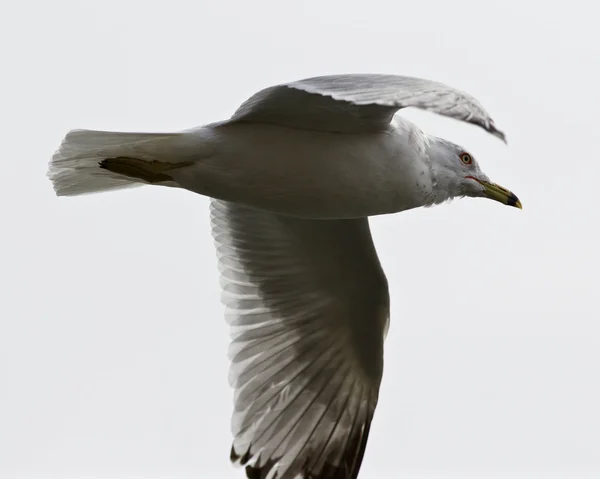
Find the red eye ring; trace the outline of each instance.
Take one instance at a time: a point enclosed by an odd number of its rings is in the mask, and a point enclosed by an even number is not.
[[[473,163],[473,159],[469,153],[463,152],[460,156],[461,162],[466,165],[470,165]]]

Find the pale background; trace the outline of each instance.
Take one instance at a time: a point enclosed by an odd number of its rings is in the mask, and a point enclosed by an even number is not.
[[[186,192],[151,187],[109,194],[57,200],[45,175],[48,159],[70,128],[155,131],[183,129],[227,117],[250,93],[274,83],[327,73],[378,72],[417,75],[449,83],[477,96],[508,135],[509,148],[477,128],[427,114],[405,112],[427,131],[467,145],[493,179],[517,193],[525,204],[523,212],[484,200],[469,200],[373,220],[374,237],[391,286],[392,317],[381,396],[360,478],[409,478],[600,477],[600,315],[598,311],[600,142],[597,113],[600,106],[600,39],[595,2],[471,1],[283,1],[15,1],[0,2],[0,364],[0,478],[38,478],[242,478],[244,473],[229,466],[231,392],[227,383],[227,327],[222,318],[215,257],[208,224],[207,199]]]

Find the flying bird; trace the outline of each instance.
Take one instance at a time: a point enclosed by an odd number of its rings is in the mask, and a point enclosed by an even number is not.
[[[396,113],[410,106],[474,124],[505,141],[505,137],[481,105],[473,96],[438,82],[413,77],[371,74],[347,74],[316,77],[282,84],[259,91],[242,104],[230,119],[180,132],[168,133],[133,133],[75,130],[68,133],[50,162],[48,175],[58,196],[71,196],[145,185],[182,188],[210,198],[211,225],[218,256],[226,318],[231,328],[230,381],[234,391],[232,462],[244,466],[248,479],[356,479],[362,462],[382,378],[384,340],[388,330],[390,305],[388,285],[371,237],[368,217],[438,204],[459,197],[481,197],[522,208],[517,196],[488,179],[468,149],[426,133]]]

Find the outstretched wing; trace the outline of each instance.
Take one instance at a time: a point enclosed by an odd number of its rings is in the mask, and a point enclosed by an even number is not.
[[[389,300],[387,282],[374,249],[367,219],[323,221],[291,218],[235,204],[211,200],[212,229],[218,253],[226,312],[232,335],[230,381],[235,390],[235,409],[232,421],[234,438],[231,454],[232,461],[245,465],[248,478],[309,479],[353,479],[357,477],[366,444],[371,421],[377,401],[383,366],[383,343],[389,316]]]
[[[477,125],[505,141],[505,135],[496,128],[490,116],[476,99],[468,94],[441,83],[415,77],[377,74],[346,74],[316,77],[278,85],[260,91],[243,103],[231,118],[230,122],[258,122],[282,125],[297,128],[338,132],[380,131],[387,128],[394,114],[401,108],[414,107]]]

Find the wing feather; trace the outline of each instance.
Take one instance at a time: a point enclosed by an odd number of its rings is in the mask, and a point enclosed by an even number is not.
[[[465,92],[439,82],[408,76],[373,74],[346,74],[315,77],[278,85],[261,90],[244,102],[228,122],[258,122],[275,124],[304,129],[340,132],[360,132],[385,130],[396,112],[401,108],[414,107],[476,125],[506,142],[504,133],[497,129],[490,115],[474,97]]]
[[[367,220],[317,221],[289,218],[235,204],[211,200],[212,227],[219,259],[227,319],[231,327],[230,382],[235,389],[232,427],[234,438],[231,453],[231,461],[245,466],[248,478],[308,479],[312,478],[355,479],[362,460],[368,431],[376,405],[383,366],[383,342],[389,314],[387,283],[373,246]]]

